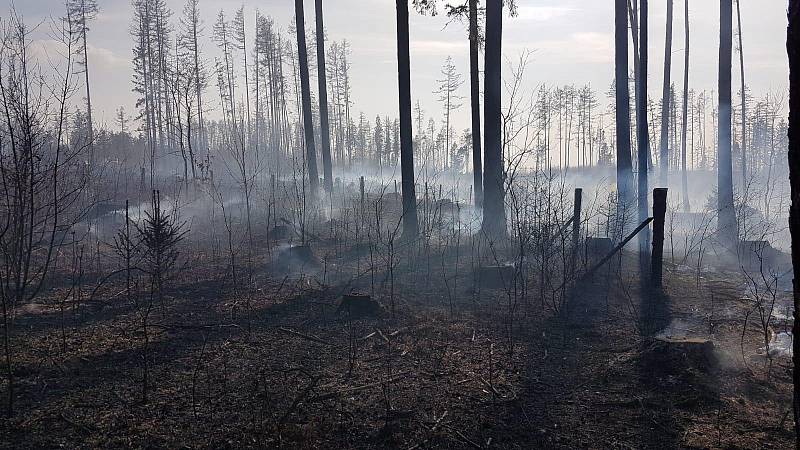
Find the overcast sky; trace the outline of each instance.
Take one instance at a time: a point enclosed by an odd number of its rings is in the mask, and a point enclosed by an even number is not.
[[[613,0],[519,0],[519,17],[504,19],[503,56],[513,60],[526,50],[533,52],[525,87],[533,89],[542,84],[591,84],[598,92],[602,102],[613,78]],[[397,116],[397,90],[395,29],[395,2],[391,0],[325,0],[325,20],[328,39],[350,41],[352,48],[353,99],[356,111],[364,111],[372,120],[376,114]],[[89,36],[92,91],[96,119],[113,127],[114,111],[121,106],[132,113],[135,99],[131,91],[131,50],[134,43],[129,32],[132,8],[129,0],[98,0],[101,13],[92,24]],[[785,52],[786,0],[741,0],[746,76],[755,96],[787,88],[788,70]],[[445,58],[450,55],[466,79],[468,72],[468,43],[463,25],[455,22],[446,27],[448,19],[443,16],[430,17],[411,14],[411,64],[414,101],[420,100],[427,114],[439,115],[441,110],[433,93]],[[690,0],[690,20],[692,35],[691,86],[696,89],[714,89],[717,77],[719,3],[713,0]],[[264,15],[271,15],[285,30],[294,16],[293,0],[200,0],[205,29],[203,50],[210,60],[217,53],[208,38],[218,10],[224,9],[229,17],[244,3],[250,27],[257,6]],[[659,95],[663,72],[666,1],[650,1],[650,77],[651,95]],[[62,13],[62,0],[0,0],[5,6],[3,14],[13,5],[32,25]],[[673,46],[673,79],[679,87],[683,73],[683,0],[675,0],[675,34]],[[185,0],[165,0],[173,12],[173,21],[177,22]],[[310,35],[314,19],[314,1],[306,0],[307,29]],[[459,112],[457,129],[468,127],[466,104]],[[738,83],[738,64],[734,64],[734,84]],[[465,83],[460,94],[466,97],[469,91]]]

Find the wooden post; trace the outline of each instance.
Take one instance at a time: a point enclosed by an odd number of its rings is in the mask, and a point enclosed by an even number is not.
[[[571,268],[573,275],[576,273],[580,233],[582,201],[582,188],[576,188],[574,194],[574,210],[572,224],[572,244],[573,248],[571,262]]]
[[[655,288],[661,288],[663,279],[663,255],[664,235],[667,198],[668,188],[656,188],[653,192],[653,218],[654,216],[651,262],[651,285]]]

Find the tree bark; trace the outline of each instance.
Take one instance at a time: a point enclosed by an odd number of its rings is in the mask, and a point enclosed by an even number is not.
[[[477,0],[469,0],[469,26],[470,48],[470,75],[471,97],[472,136],[473,152],[473,166],[475,201],[475,206],[479,208],[483,207],[483,187],[481,135],[480,100],[479,63],[478,59],[480,43],[478,23]]]
[[[321,144],[324,179],[324,187],[326,191],[330,193],[333,187],[330,138],[328,109],[327,86],[325,51],[325,42],[322,0],[315,0],[316,24],[317,63],[318,73],[318,84],[320,107],[320,112]]]
[[[731,130],[732,112],[731,74],[732,68],[732,0],[720,0],[720,37],[719,60],[719,84],[718,88],[719,96],[718,143],[719,143],[717,164],[718,178],[718,230],[721,241],[730,250],[735,250],[737,230],[734,205],[732,173],[732,158],[731,154],[732,142],[732,134]]]
[[[791,248],[793,266],[794,322],[792,332],[795,337],[800,335],[800,268],[800,0],[790,0],[788,10],[787,47],[790,75],[789,100],[788,161],[791,191],[791,201],[789,215],[789,222],[791,237]],[[794,338],[793,343],[793,404],[796,442],[800,444],[800,368],[800,339]]]
[[[617,189],[619,209],[618,214],[622,220],[622,233],[628,220],[627,213],[634,203],[631,146],[630,101],[628,66],[629,60],[627,30],[628,20],[627,16],[628,8],[627,0],[615,0],[615,66],[616,126],[617,146],[616,157],[617,179]]]
[[[403,214],[403,238],[408,240],[417,238],[418,232],[417,203],[415,189],[415,177],[411,106],[410,54],[409,43],[409,23],[408,0],[396,0],[397,40],[398,73],[399,93],[399,104],[401,151],[401,170]]]
[[[305,136],[305,142],[308,174],[312,198],[316,196],[319,186],[319,178],[317,166],[315,142],[311,103],[309,72],[306,43],[304,17],[303,0],[295,0],[296,26],[302,101],[302,108]]]
[[[665,41],[665,48],[664,71],[662,96],[661,113],[660,148],[659,156],[660,178],[660,184],[666,188],[668,182],[669,158],[669,147],[668,140],[669,132],[671,73],[672,57],[673,24],[674,6],[674,0],[667,0],[666,32]]]
[[[507,236],[507,229],[504,196],[504,178],[502,146],[501,91],[502,84],[501,73],[502,30],[502,0],[488,0],[486,8],[485,76],[485,111],[484,115],[485,129],[484,158],[485,162],[484,183],[484,210],[482,228],[487,235],[496,238],[501,238]]]

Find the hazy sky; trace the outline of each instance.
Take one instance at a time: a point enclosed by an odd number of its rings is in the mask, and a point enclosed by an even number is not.
[[[519,0],[519,17],[504,19],[503,51],[506,58],[515,59],[527,49],[533,52],[525,87],[531,90],[541,84],[592,84],[603,103],[613,75],[613,0]],[[397,116],[397,90],[395,28],[395,2],[391,0],[325,0],[325,22],[329,39],[350,41],[352,48],[353,99],[356,111],[364,111],[371,120],[378,114]],[[133,41],[129,31],[132,9],[130,0],[98,0],[101,12],[92,24],[89,36],[92,91],[96,119],[113,126],[114,111],[121,105],[132,114],[135,99],[131,91],[131,52]],[[786,0],[741,0],[746,76],[755,96],[786,89],[788,74],[785,52]],[[427,114],[439,116],[441,110],[433,93],[444,59],[450,55],[466,79],[468,74],[468,44],[463,24],[457,23],[447,26],[448,19],[442,15],[431,17],[411,14],[411,64],[413,97],[421,101]],[[692,34],[690,83],[694,89],[713,89],[717,78],[719,2],[713,0],[690,0],[690,21]],[[666,1],[650,1],[650,77],[651,95],[660,96],[663,68]],[[61,0],[0,0],[4,5],[3,16],[13,3],[30,24],[42,22],[52,15],[61,15],[63,9]],[[293,0],[244,0],[250,27],[256,6],[264,14],[273,16],[285,31],[294,16]],[[217,52],[209,38],[217,12],[223,8],[230,18],[243,0],[201,0],[200,5],[204,19],[205,35],[203,50],[210,61]],[[673,79],[680,87],[683,73],[683,18],[684,0],[675,0],[675,35],[673,45]],[[166,0],[173,13],[173,20],[176,24],[185,0]],[[307,29],[310,35],[314,19],[314,1],[306,0]],[[467,100],[458,114],[457,129],[468,126]],[[737,62],[734,66],[734,84],[739,83]],[[465,83],[460,93],[467,98],[469,90]],[[44,26],[36,36],[45,40]],[[209,89],[205,97],[213,98],[215,90]]]

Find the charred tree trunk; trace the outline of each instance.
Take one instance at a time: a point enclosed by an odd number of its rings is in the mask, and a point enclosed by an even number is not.
[[[480,103],[479,59],[480,38],[478,26],[477,0],[469,0],[469,26],[470,48],[470,75],[471,97],[472,136],[473,152],[473,166],[475,201],[475,206],[479,208],[483,206],[483,184],[482,163]]]
[[[667,205],[667,188],[656,188],[653,192],[653,238],[652,249],[651,272],[651,286],[658,289],[662,287],[663,275],[663,252],[664,240],[665,220]]]
[[[637,130],[634,132],[638,133],[638,124],[640,121],[639,95],[640,89],[640,54],[638,16],[639,12],[638,5],[638,0],[628,0],[628,10],[633,47],[634,65],[634,89],[635,111],[634,111]]]
[[[298,55],[302,96],[302,110],[304,126],[307,164],[310,187],[313,199],[316,195],[319,187],[319,178],[317,166],[315,142],[311,103],[309,72],[306,43],[304,17],[303,0],[295,0],[296,26],[298,49]]]
[[[415,180],[414,155],[412,129],[410,68],[409,26],[408,0],[396,0],[397,40],[398,73],[399,89],[399,112],[400,120],[402,197],[403,209],[403,239],[415,239],[418,234],[417,202],[415,191]]]
[[[573,217],[572,230],[572,242],[571,269],[572,277],[577,273],[577,264],[579,252],[580,242],[581,215],[582,203],[582,188],[576,188],[574,192]]]
[[[719,101],[718,140],[719,144],[717,165],[718,177],[718,231],[721,242],[731,250],[735,249],[737,232],[733,192],[732,167],[732,134],[731,130],[732,112],[731,74],[732,68],[732,0],[720,0],[720,37],[719,60]]]
[[[321,146],[324,178],[324,187],[326,191],[330,193],[333,188],[330,138],[328,109],[327,86],[325,52],[325,42],[322,0],[315,0],[316,24],[317,65],[318,71],[318,84],[320,107]]]
[[[661,111],[660,150],[659,154],[660,184],[667,187],[668,181],[669,159],[669,132],[671,73],[673,29],[673,22],[674,0],[667,0],[666,32],[665,41],[665,49],[664,70]]]
[[[794,313],[793,336],[800,336],[800,159],[800,0],[790,0],[788,10],[787,51],[788,55],[790,72],[789,105],[789,137],[788,160],[791,190],[791,199],[789,223],[790,227],[794,283]],[[800,442],[800,339],[794,338],[793,343],[793,381],[794,389],[793,400],[796,442]]]
[[[686,213],[690,211],[690,204],[688,192],[687,155],[688,104],[689,76],[690,37],[689,18],[689,0],[684,0],[685,14],[684,31],[685,31],[684,66],[683,94],[682,115],[682,121],[683,125],[681,137],[681,171],[682,197],[683,209]]]
[[[627,0],[615,0],[615,64],[616,126],[617,144],[616,159],[618,202],[620,206],[618,214],[622,219],[622,233],[628,220],[627,213],[634,203],[631,146],[630,101],[629,85],[628,62],[627,15]]]
[[[502,23],[502,0],[488,0],[486,8],[485,76],[485,111],[484,115],[485,129],[484,158],[485,162],[484,185],[484,197],[485,201],[482,228],[483,232],[492,237],[503,237],[507,234],[504,198],[504,178],[502,146],[501,91],[502,82],[501,75]]]

